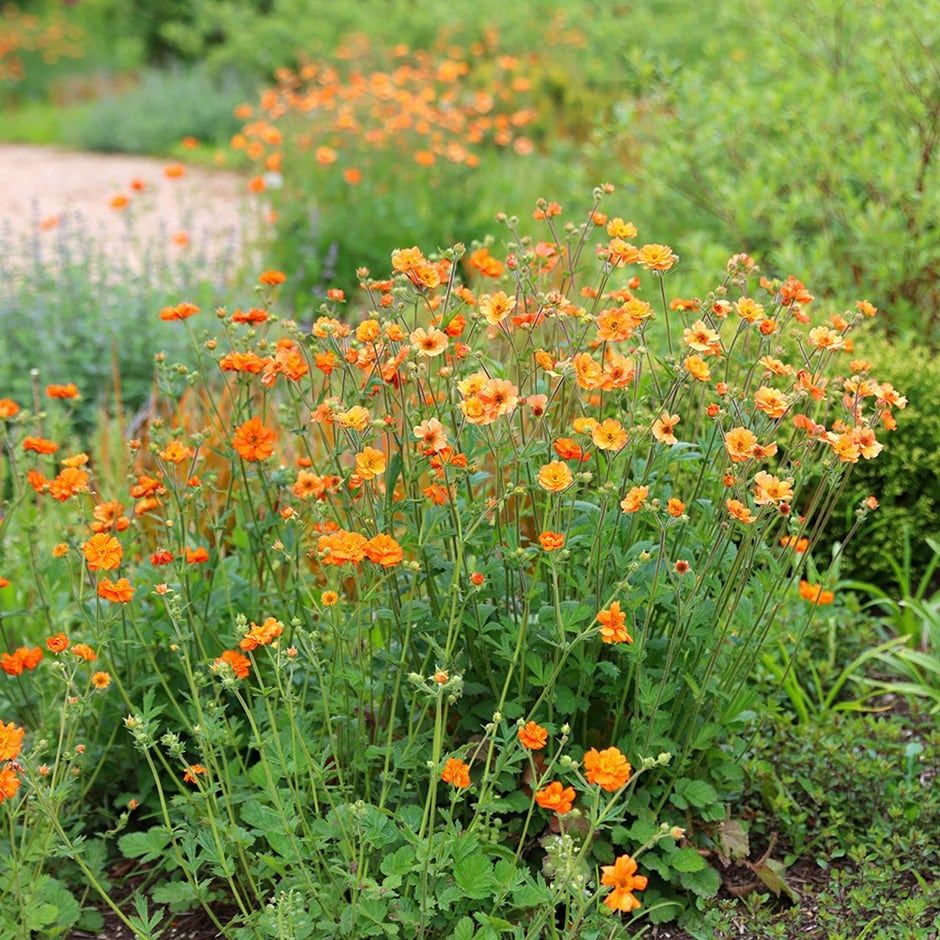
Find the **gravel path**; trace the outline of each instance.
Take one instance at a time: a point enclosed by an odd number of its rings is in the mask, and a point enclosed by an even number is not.
[[[245,178],[230,171],[185,167],[182,177],[170,178],[165,173],[170,161],[138,156],[71,152],[48,147],[0,144],[0,251],[9,259],[28,251],[29,238],[38,237],[51,243],[58,225],[78,223],[115,256],[115,261],[132,260],[146,244],[163,242],[172,254],[197,253],[211,258],[243,251],[248,231],[258,231],[258,216],[263,210],[249,192]],[[127,207],[119,208],[112,201],[121,197],[127,198]]]

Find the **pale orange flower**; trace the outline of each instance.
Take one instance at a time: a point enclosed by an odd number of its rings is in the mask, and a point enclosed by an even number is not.
[[[622,643],[632,643],[633,641],[626,628],[626,614],[621,610],[619,601],[615,601],[607,608],[598,613],[596,619],[601,625],[600,633],[602,641],[609,644]]]
[[[725,448],[732,462],[744,462],[754,457],[754,449],[757,445],[757,438],[751,431],[743,427],[737,427],[728,431],[725,435]]]
[[[756,409],[765,413],[770,417],[776,419],[782,418],[786,412],[788,405],[786,397],[781,391],[767,386],[761,386],[754,395]]]
[[[670,498],[667,502],[666,510],[669,515],[677,518],[682,516],[686,510],[685,504],[680,500],[676,498]]]
[[[100,690],[106,689],[111,684],[111,677],[109,673],[105,671],[99,671],[94,673],[91,680],[94,687]]]
[[[701,318],[683,331],[683,342],[694,351],[708,355],[717,355],[721,350],[721,344],[719,334],[707,326]]]
[[[168,462],[178,464],[190,459],[194,456],[195,451],[190,447],[181,442],[179,439],[173,439],[169,443],[163,450],[159,451],[159,456]]]
[[[604,900],[604,904],[615,912],[628,913],[641,907],[641,903],[635,896],[633,892],[643,890],[647,887],[648,881],[647,877],[635,874],[637,870],[637,863],[628,855],[617,857],[613,866],[602,866],[601,885],[612,886],[613,890]]]
[[[756,505],[762,505],[788,503],[793,500],[793,479],[782,480],[764,471],[760,471],[754,476],[755,489],[754,500]]]
[[[751,524],[754,520],[751,510],[743,503],[738,500],[732,499],[726,500],[726,508],[731,516],[744,524]]]
[[[267,617],[260,626],[252,621],[250,628],[244,637],[239,641],[239,646],[242,650],[249,651],[271,643],[283,634],[283,624],[274,617]]]
[[[587,781],[591,784],[596,784],[606,791],[613,792],[626,785],[630,778],[632,771],[632,767],[620,750],[613,746],[599,752],[593,747],[584,755],[583,762]]]
[[[444,352],[448,345],[448,336],[442,331],[432,328],[426,331],[422,328],[418,328],[409,335],[409,339],[417,354],[428,358],[437,356]]]
[[[687,356],[682,365],[688,373],[696,380],[702,382],[708,382],[711,378],[711,374],[708,366],[700,356],[697,355]]]
[[[679,260],[670,247],[666,245],[656,244],[646,244],[639,249],[638,260],[646,269],[665,272],[672,268]]]
[[[670,415],[665,413],[654,421],[651,429],[653,437],[660,442],[672,446],[678,442],[674,432],[675,426],[679,423],[681,419],[679,415]]]
[[[84,661],[89,662],[97,660],[97,655],[91,647],[83,643],[78,643],[71,646],[71,651],[81,659]]]
[[[649,493],[649,486],[633,486],[627,493],[620,505],[624,513],[633,513],[639,510],[647,498]]]
[[[368,446],[355,455],[356,471],[362,480],[370,480],[382,475],[386,469],[386,457],[383,452]]]
[[[16,727],[12,722],[8,723],[4,723],[0,722],[0,761],[11,761],[16,760],[20,753],[25,730],[23,727]]]
[[[592,439],[596,447],[600,450],[620,451],[626,444],[628,439],[627,432],[617,420],[608,418],[594,427],[592,431]]]
[[[491,326],[497,325],[510,315],[516,306],[516,299],[507,295],[504,291],[499,291],[492,294],[485,294],[479,297],[478,308],[481,314]]]
[[[539,485],[544,489],[551,492],[559,492],[563,491],[572,485],[574,481],[571,471],[565,463],[555,460],[541,467],[538,476]]]
[[[365,430],[371,420],[371,416],[369,412],[366,408],[356,405],[344,412],[339,412],[334,415],[335,421],[344,427],[353,429],[360,432]]]

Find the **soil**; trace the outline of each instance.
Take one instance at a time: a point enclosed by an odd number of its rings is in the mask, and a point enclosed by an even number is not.
[[[248,190],[247,179],[231,171],[185,166],[181,178],[169,178],[164,171],[171,161],[140,156],[75,152],[55,148],[0,143],[0,249],[7,264],[27,258],[31,239],[38,238],[51,244],[60,225],[78,223],[120,263],[140,256],[145,246],[162,241],[176,255],[197,251],[209,257],[243,250],[250,232],[255,231],[262,208]],[[112,206],[115,197],[126,197],[128,204],[124,209]]]

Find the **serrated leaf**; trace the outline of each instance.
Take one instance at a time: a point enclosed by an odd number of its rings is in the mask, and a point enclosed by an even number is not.
[[[694,872],[680,872],[679,877],[680,885],[688,890],[701,897],[706,898],[714,897],[717,893],[721,884],[721,878],[718,872],[712,868],[707,866],[701,870]]]
[[[576,709],[576,699],[574,694],[567,686],[561,685],[556,685],[554,695],[554,700],[555,710],[562,715],[572,715]]]
[[[129,859],[138,858],[146,862],[155,860],[161,857],[170,843],[170,834],[165,828],[158,826],[144,832],[136,832],[128,833],[120,837],[118,841],[119,848],[123,855]]]
[[[452,940],[472,940],[476,931],[473,921],[469,916],[465,915],[456,924],[452,932]]]
[[[30,931],[39,931],[55,923],[58,915],[58,909],[54,904],[48,903],[42,903],[29,906],[26,912],[26,925]]]
[[[706,782],[701,780],[690,780],[687,785],[683,788],[683,794],[688,801],[693,807],[700,808],[710,805],[718,800],[718,795],[714,788]]]
[[[701,855],[694,847],[687,846],[680,849],[668,858],[668,864],[674,871],[685,873],[692,873],[700,871],[706,867],[706,863],[704,859]]]
[[[453,871],[454,880],[466,897],[478,899],[486,897],[491,893],[495,883],[492,863],[483,855],[477,854],[465,857],[455,863]]]
[[[160,883],[152,890],[152,898],[156,903],[170,905],[175,912],[189,910],[198,900],[195,890],[189,883],[183,880]]]

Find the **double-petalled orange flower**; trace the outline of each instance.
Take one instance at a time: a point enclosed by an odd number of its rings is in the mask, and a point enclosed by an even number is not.
[[[632,767],[620,750],[614,746],[600,751],[592,747],[584,756],[583,762],[586,778],[589,783],[598,785],[603,789],[610,792],[618,790],[629,782],[632,771]]]
[[[469,774],[469,765],[459,758],[451,758],[447,760],[441,774],[441,778],[444,782],[452,784],[456,788],[466,788],[470,786],[471,782]]]
[[[539,806],[559,815],[564,815],[571,811],[575,798],[575,791],[573,787],[564,787],[560,781],[554,781],[535,793],[535,800]]]
[[[266,427],[258,417],[254,417],[239,425],[232,439],[232,445],[237,454],[244,460],[250,462],[265,460],[273,454],[276,435],[274,431]]]
[[[529,750],[534,751],[540,750],[544,748],[547,742],[548,734],[547,730],[533,721],[528,721],[524,726],[519,728],[517,734],[518,739],[522,746]]]
[[[608,608],[600,611],[595,619],[601,624],[600,632],[602,641],[609,644],[626,643],[632,643],[633,641],[626,628],[626,614],[621,610],[619,601],[614,601]]]

